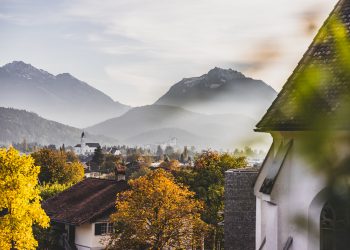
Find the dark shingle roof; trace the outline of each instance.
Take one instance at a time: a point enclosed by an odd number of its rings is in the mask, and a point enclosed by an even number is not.
[[[127,190],[128,186],[126,181],[107,180],[105,179],[87,178],[68,189],[49,199],[42,204],[42,207],[49,216],[52,221],[75,225],[79,225],[96,220],[97,219],[114,211],[116,196],[117,193]]]
[[[346,30],[347,36],[350,32],[350,0],[340,0],[325,22],[307,51],[277,97],[261,120],[256,126],[256,131],[298,131],[314,129],[317,124],[313,121],[315,117],[320,118],[318,124],[323,119],[333,125],[338,129],[350,129],[350,122],[347,115],[338,115],[344,96],[350,97],[350,76],[348,72],[343,71],[338,67],[339,63],[349,62],[350,58],[345,56],[335,49],[335,44],[334,33],[329,30],[335,17],[342,22]],[[323,72],[318,72],[313,75],[310,74],[314,66],[321,66]],[[307,71],[312,78],[306,78]],[[338,26],[335,31],[339,31]],[[315,83],[311,84],[312,80]]]

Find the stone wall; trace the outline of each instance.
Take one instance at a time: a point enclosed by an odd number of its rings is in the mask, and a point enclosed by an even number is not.
[[[247,169],[238,169],[225,171],[225,200],[224,223],[224,230],[225,250],[255,250],[255,237],[256,199],[253,190],[253,186],[258,173],[258,171],[252,168]]]

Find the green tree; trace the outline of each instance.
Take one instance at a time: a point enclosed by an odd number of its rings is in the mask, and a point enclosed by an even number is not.
[[[79,162],[77,157],[71,152],[65,152],[57,150],[47,149],[49,148],[44,148],[31,154],[35,161],[35,164],[41,166],[41,171],[39,175],[39,179],[41,183],[58,183],[62,184],[67,183],[76,183],[84,178],[84,169],[83,165]]]
[[[59,152],[47,148],[43,148],[36,152],[32,153],[32,155],[31,155],[34,159],[35,160],[35,164],[41,166],[41,170],[39,175],[39,179],[41,183],[53,183],[57,182],[61,183],[63,179],[64,175],[64,168],[66,161],[64,155]]]
[[[214,249],[218,241],[222,241],[223,237],[222,228],[218,225],[223,219],[222,212],[224,208],[224,193],[225,171],[236,168],[243,168],[247,166],[247,163],[244,157],[237,157],[227,153],[221,154],[215,151],[209,151],[204,152],[196,158],[195,165],[193,170],[185,169],[175,173],[176,179],[180,182],[190,187],[190,189],[196,193],[196,197],[203,201],[205,205],[202,215],[203,220],[212,226],[212,230],[210,238],[205,242],[212,245],[212,249]]]
[[[102,164],[104,161],[104,155],[100,146],[99,146],[95,149],[94,154],[91,161],[93,168],[100,168]]]
[[[8,149],[0,149],[0,210],[3,214],[0,218],[0,249],[36,249],[37,243],[33,235],[32,226],[35,224],[45,228],[49,226],[49,218],[41,207],[40,203],[41,199],[39,194],[38,183],[38,175],[40,171],[40,167],[35,165],[31,156],[22,155],[12,147]]]
[[[150,173],[152,171],[147,167],[144,166],[142,167],[138,170],[132,173],[130,177],[130,179],[136,179],[140,177],[144,176]]]
[[[158,160],[162,160],[164,155],[164,152],[160,145],[158,145],[156,153]]]
[[[188,146],[184,146],[184,150],[182,154],[181,155],[180,161],[183,163],[187,162],[189,159],[189,153],[187,147]]]

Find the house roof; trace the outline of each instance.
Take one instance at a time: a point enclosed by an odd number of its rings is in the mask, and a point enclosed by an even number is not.
[[[73,225],[79,225],[90,222],[109,214],[113,212],[115,207],[116,195],[118,193],[127,190],[128,186],[126,181],[120,181],[92,178],[88,178],[74,185],[70,188],[43,202],[42,207],[49,216],[52,221]]]
[[[340,0],[323,25],[296,68],[266,113],[257,125],[256,131],[300,131],[314,129],[325,120],[338,129],[350,129],[350,122],[346,115],[338,115],[342,106],[340,102],[344,101],[343,96],[349,98],[350,84],[350,77],[349,73],[339,67],[339,64],[349,63],[350,57],[345,53],[340,53],[336,46],[335,34],[341,31],[339,26],[334,29],[334,20],[336,19],[342,23],[346,31],[346,36],[349,40],[350,24],[350,0]],[[311,71],[317,67],[321,68],[322,72]],[[318,122],[314,122],[316,117]]]
[[[90,147],[96,147],[96,148],[101,145],[98,143],[86,143],[85,145],[89,146]],[[81,147],[81,144],[78,144],[73,147]]]

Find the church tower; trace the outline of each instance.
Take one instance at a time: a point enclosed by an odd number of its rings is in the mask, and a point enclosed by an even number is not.
[[[83,131],[81,135],[81,142],[80,153],[81,155],[85,155],[86,148],[85,139],[85,132]]]

